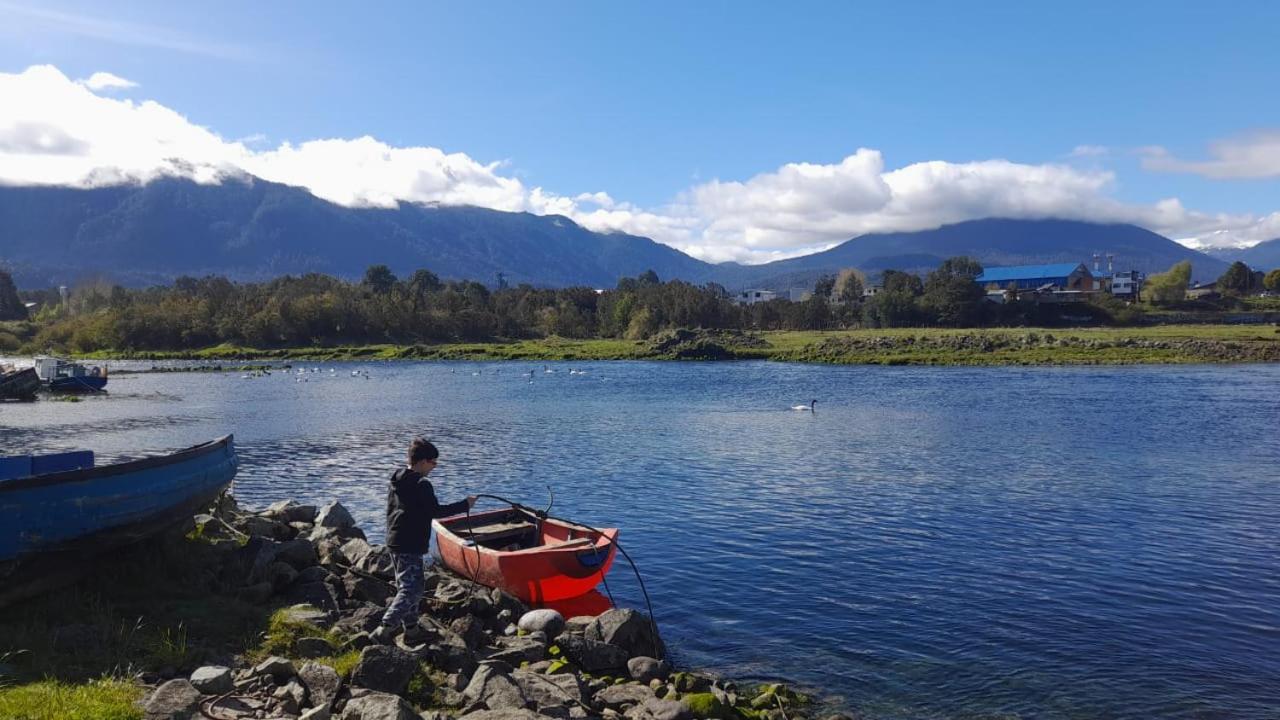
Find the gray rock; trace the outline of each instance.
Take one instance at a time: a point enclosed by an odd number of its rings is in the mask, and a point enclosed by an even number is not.
[[[360,567],[374,551],[373,547],[366,541],[361,539],[350,539],[343,543],[340,548],[342,557],[346,559],[350,565]]]
[[[488,659],[502,660],[516,667],[523,662],[535,662],[544,658],[546,651],[546,644],[527,637],[512,636],[495,639],[495,651],[489,654]]]
[[[539,631],[544,633],[547,639],[554,639],[564,630],[566,623],[562,615],[554,609],[539,609],[530,611],[520,616],[518,624],[519,629],[530,633]]]
[[[529,611],[529,608],[518,598],[498,588],[493,588],[489,594],[489,598],[492,605],[498,613],[505,611],[510,611],[512,619],[519,618]]]
[[[453,620],[449,625],[449,629],[460,637],[469,648],[476,649],[485,643],[486,637],[483,621],[473,615],[467,614]]]
[[[670,664],[664,661],[660,661],[654,658],[642,656],[638,656],[630,659],[627,664],[628,671],[631,678],[643,683],[648,683],[652,680],[656,679],[664,681],[668,678],[672,670]]]
[[[272,656],[254,666],[251,673],[253,677],[271,677],[278,684],[283,684],[296,675],[295,667],[290,660],[277,656]]]
[[[304,604],[298,604],[283,609],[281,612],[283,616],[287,621],[297,623],[310,623],[319,625],[327,622],[328,614],[318,608]]]
[[[143,708],[145,720],[190,720],[198,715],[201,693],[187,679],[175,679],[162,684],[144,701]]]
[[[361,575],[348,575],[343,580],[344,586],[349,597],[379,605],[385,606],[395,591],[391,585],[384,581]]]
[[[451,639],[431,644],[419,651],[433,666],[442,670],[447,673],[461,673],[469,677],[475,671],[477,664],[476,655],[462,643],[461,639]]]
[[[285,562],[275,561],[268,568],[266,574],[265,581],[270,583],[274,590],[278,591],[284,589],[294,582],[297,577],[298,573],[292,566]]]
[[[277,688],[271,695],[276,701],[278,710],[289,715],[298,715],[306,700],[307,693],[304,687],[295,679]]]
[[[481,665],[475,672],[463,693],[464,698],[471,704],[482,704],[490,710],[526,708],[530,703],[519,685],[510,676],[494,665]]]
[[[372,645],[361,650],[361,657],[351,674],[351,686],[367,688],[372,690],[396,694],[404,692],[410,680],[418,670],[418,660],[414,655],[396,646]]]
[[[316,518],[317,510],[314,505],[303,505],[290,500],[285,500],[274,503],[261,513],[262,516],[287,523],[300,522],[312,524]]]
[[[595,620],[595,616],[587,616],[574,616],[567,619],[563,632],[574,634],[584,634],[587,627]]]
[[[233,681],[230,668],[222,666],[205,666],[197,669],[190,675],[190,682],[201,694],[216,695],[231,691],[233,687]]]
[[[304,711],[298,720],[331,720],[331,710],[327,707],[315,707],[308,710]]]
[[[412,707],[403,699],[395,695],[379,692],[372,692],[361,696],[352,698],[344,707],[340,720],[418,720],[418,716]]]
[[[460,718],[466,718],[466,720],[541,720],[541,717],[536,713],[530,710],[524,709],[505,709],[491,710],[480,710],[460,716]]]
[[[694,714],[687,704],[681,701],[653,698],[645,701],[638,707],[643,709],[644,716],[653,720],[694,720]]]
[[[327,582],[301,582],[291,585],[282,596],[285,601],[294,604],[306,604],[328,612],[336,613],[340,608],[340,603],[343,598],[342,594]]]
[[[341,679],[337,672],[329,666],[314,662],[306,662],[298,672],[299,679],[308,691],[310,704],[317,707],[330,708],[341,686]]]
[[[584,671],[591,673],[615,673],[625,671],[629,657],[626,651],[617,646],[573,635],[563,635],[558,639],[557,644],[568,659]]]
[[[532,701],[539,709],[558,706],[569,706],[585,703],[584,688],[579,678],[573,674],[545,675],[529,669],[514,670],[511,677],[520,687],[524,696]]]
[[[655,626],[649,618],[633,609],[620,609],[615,608],[607,611],[595,619],[585,630],[584,638],[617,646],[626,651],[628,657],[661,657],[665,655],[664,648]]]
[[[332,573],[329,569],[319,565],[314,565],[300,570],[296,581],[301,583],[312,582],[321,582],[327,579]]]
[[[348,633],[363,632],[371,632],[378,627],[385,612],[385,608],[372,605],[365,605],[349,613],[344,613],[343,617],[334,624],[335,629]]]
[[[639,705],[651,699],[656,699],[654,692],[647,686],[632,684],[619,684],[609,686],[599,691],[594,695],[593,700],[596,704],[617,710],[630,706]]]
[[[314,519],[314,524],[318,527],[344,529],[355,527],[355,520],[341,503],[334,501],[322,507]]]
[[[314,658],[332,655],[336,649],[330,641],[324,638],[318,637],[305,637],[297,640],[294,646],[295,651],[297,655],[303,658]]]
[[[280,544],[277,549],[276,560],[287,563],[298,571],[317,565],[320,560],[315,546],[311,541],[304,538],[297,538]]]

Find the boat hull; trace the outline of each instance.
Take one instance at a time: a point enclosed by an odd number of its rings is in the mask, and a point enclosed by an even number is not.
[[[231,435],[218,440],[168,455],[112,465],[0,480],[0,604],[41,591],[51,578],[62,578],[98,554],[143,540],[190,519],[192,514],[210,505],[230,484],[239,465]]]
[[[533,548],[510,551],[497,550],[469,543],[465,522],[483,522],[486,516],[497,516],[510,511],[501,510],[433,521],[437,551],[443,564],[455,573],[484,585],[501,589],[528,603],[537,605],[579,597],[594,589],[611,568],[616,552],[617,529],[609,528],[596,532],[580,526],[546,520],[541,545]],[[566,529],[579,533],[579,542],[567,542]]]
[[[107,381],[107,376],[73,376],[71,377],[60,377],[51,381],[48,386],[49,392],[64,393],[95,393],[104,391]]]
[[[0,375],[0,400],[12,399],[25,400],[33,398],[40,387],[40,380],[34,368],[29,368]]]

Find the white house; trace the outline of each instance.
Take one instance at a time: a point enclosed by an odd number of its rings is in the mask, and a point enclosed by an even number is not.
[[[748,289],[742,291],[735,296],[734,300],[736,304],[744,306],[750,305],[775,299],[777,296],[777,292],[761,289]]]

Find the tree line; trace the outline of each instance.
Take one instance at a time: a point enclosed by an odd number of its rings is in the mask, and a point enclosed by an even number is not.
[[[614,288],[601,291],[585,287],[549,289],[524,285],[494,289],[473,281],[445,281],[424,268],[402,278],[383,265],[369,267],[359,282],[320,274],[281,277],[267,282],[241,283],[220,276],[178,278],[172,285],[133,289],[98,281],[78,285],[64,302],[56,289],[24,292],[25,299],[38,304],[30,348],[88,352],[105,349],[126,351],[185,350],[225,344],[263,348],[392,343],[408,344],[549,337],[646,339],[661,331],[676,328],[756,330],[820,330],[862,327],[972,327],[992,325],[1053,325],[1063,323],[1063,312],[1099,322],[1132,322],[1137,310],[1109,297],[1064,307],[1023,298],[1011,287],[998,304],[986,301],[986,291],[974,281],[984,268],[972,258],[956,256],[924,276],[896,270],[884,270],[874,294],[865,293],[867,278],[854,268],[820,279],[810,297],[799,302],[781,298],[743,306],[735,303],[725,288],[713,283],[700,286],[677,280],[664,282],[652,271],[621,279]],[[1182,300],[1190,277],[1190,264],[1181,263],[1148,281],[1151,299],[1168,305]],[[0,271],[0,318],[23,319],[27,312],[7,275]],[[1234,266],[1219,283],[1235,282]],[[1248,269],[1247,287],[1257,279]]]

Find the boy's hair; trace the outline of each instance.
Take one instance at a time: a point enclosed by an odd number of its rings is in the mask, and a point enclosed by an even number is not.
[[[439,458],[439,453],[436,447],[430,442],[421,438],[417,438],[412,442],[408,452],[409,465],[413,465],[422,460],[433,460]]]

